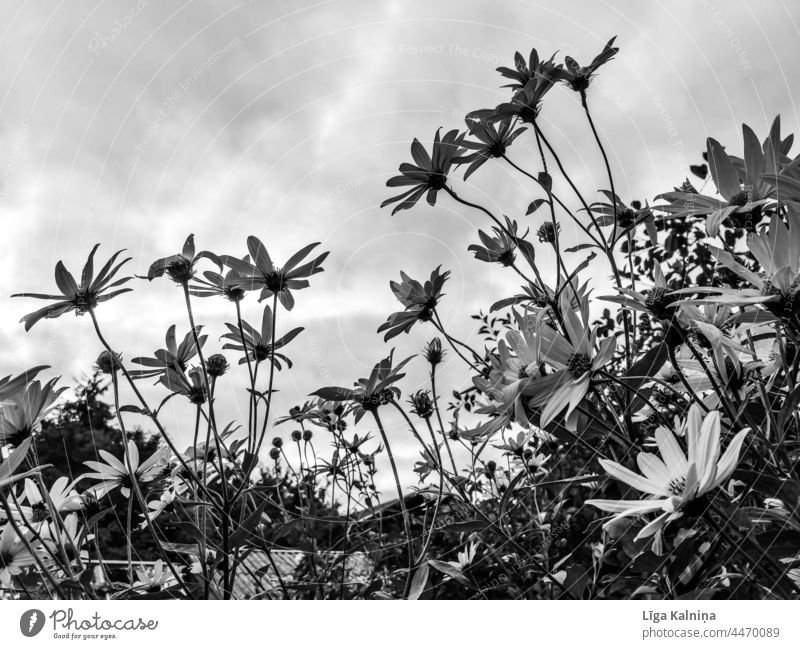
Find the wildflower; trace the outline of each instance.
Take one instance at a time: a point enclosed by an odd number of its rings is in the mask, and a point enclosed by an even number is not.
[[[308,430],[304,430],[302,435],[304,443],[305,442],[310,442],[313,437],[313,435],[312,431]]]
[[[42,527],[41,536],[44,543],[53,553],[62,548],[69,559],[77,558],[78,553],[83,560],[88,559],[88,553],[79,551],[87,539],[85,527],[79,525],[79,516],[74,512],[64,517],[61,524],[52,523]]]
[[[42,386],[38,380],[32,381],[5,401],[5,405],[0,412],[0,446],[11,444],[16,446],[39,429],[41,423],[54,408],[59,397],[67,388],[54,388],[59,378],[54,378]]]
[[[128,440],[127,447],[128,462],[120,460],[107,451],[101,449],[97,452],[106,462],[88,461],[83,463],[94,471],[82,475],[77,480],[92,479],[101,481],[91,488],[91,493],[94,498],[101,498],[118,487],[124,497],[129,498],[132,485],[132,477],[139,483],[146,484],[159,478],[164,473],[169,448],[163,448],[156,451],[146,460],[140,463],[139,451],[133,440]],[[130,472],[127,466],[130,462]]]
[[[589,85],[591,80],[598,68],[612,59],[620,49],[613,46],[616,36],[608,41],[600,54],[598,54],[588,66],[582,67],[571,56],[566,56],[564,69],[559,71],[559,80],[563,81],[573,90],[577,92],[585,93]]]
[[[279,449],[283,446],[283,439],[280,437],[274,437],[272,441],[272,446]]]
[[[433,402],[428,391],[426,390],[419,390],[409,399],[412,406],[412,412],[423,419],[429,419],[432,415],[434,411]]]
[[[398,196],[384,200],[381,204],[381,208],[394,203],[399,203],[392,209],[392,215],[402,210],[412,208],[423,195],[427,194],[426,199],[429,205],[435,206],[438,191],[444,189],[452,166],[464,152],[463,145],[464,135],[455,130],[450,131],[440,138],[440,131],[437,130],[430,155],[415,137],[411,146],[411,153],[415,164],[404,163],[399,166],[400,175],[390,178],[386,183],[387,187],[412,187]]]
[[[157,592],[165,588],[171,581],[172,577],[169,571],[165,571],[163,561],[158,559],[153,566],[152,573],[142,567],[136,568],[137,580],[132,584],[133,588],[141,589],[149,593]]]
[[[435,366],[440,363],[441,363],[446,353],[442,348],[441,341],[438,337],[434,337],[431,341],[428,342],[423,350],[423,353],[427,361],[431,366]]]
[[[469,164],[464,174],[464,181],[477,170],[489,159],[504,157],[507,150],[518,136],[525,131],[525,126],[513,129],[511,119],[503,120],[496,124],[488,120],[494,111],[479,110],[467,115],[466,120],[470,135],[474,136],[478,141],[463,140],[462,146],[472,152],[459,158],[455,162],[460,165]]]
[[[291,438],[295,443],[299,443],[302,439],[302,431],[300,430],[293,430],[291,434]]]
[[[445,283],[449,277],[450,271],[440,272],[440,265],[431,274],[430,279],[423,284],[411,278],[401,270],[401,283],[390,281],[391,289],[398,301],[405,307],[404,311],[392,313],[388,318],[378,329],[378,333],[385,331],[384,342],[404,332],[408,333],[415,323],[419,321],[424,322],[431,321],[439,301],[443,296],[441,292]]]
[[[530,54],[527,62],[519,52],[514,53],[515,69],[500,67],[496,69],[504,77],[511,79],[512,83],[505,86],[516,90],[523,88],[532,81],[542,80],[550,80],[551,84],[553,79],[558,78],[559,72],[561,68],[561,64],[554,64],[554,55],[547,61],[540,59],[537,50],[533,48]]]
[[[96,361],[96,365],[100,371],[106,374],[116,374],[119,370],[121,366],[121,355],[105,350],[98,355]]]
[[[263,311],[261,332],[245,321],[242,321],[242,329],[235,325],[226,323],[229,332],[221,337],[232,342],[224,344],[222,349],[245,352],[239,361],[240,366],[249,360],[257,364],[270,359],[278,370],[282,369],[281,360],[289,367],[293,365],[288,357],[277,351],[292,341],[304,329],[301,327],[295,328],[273,342],[273,311],[267,304]]]
[[[432,472],[437,470],[437,463],[435,459],[427,448],[423,448],[420,452],[422,459],[415,462],[413,470],[419,477],[419,482],[423,482]]]
[[[98,305],[132,289],[126,288],[103,292],[128,282],[133,277],[126,277],[112,281],[118,270],[131,259],[127,258],[115,265],[117,258],[123,251],[115,252],[101,269],[98,275],[94,278],[94,255],[100,244],[96,244],[90,253],[82,272],[80,285],[76,282],[73,276],[65,267],[62,261],[58,262],[55,269],[55,282],[62,295],[55,295],[32,293],[21,293],[12,295],[12,297],[29,297],[48,300],[56,300],[56,302],[23,317],[20,321],[25,323],[25,331],[30,330],[41,318],[56,318],[72,310],[78,315],[82,315],[93,309]]]
[[[602,341],[597,352],[594,351],[596,333],[589,329],[588,294],[576,295],[579,302],[579,315],[572,309],[566,290],[561,295],[561,314],[570,340],[547,324],[542,324],[538,330],[542,360],[556,370],[552,373],[532,381],[528,389],[534,396],[529,403],[530,407],[543,406],[539,426],[544,428],[566,407],[566,426],[572,430],[576,422],[571,416],[578,405],[588,393],[593,375],[610,361],[614,354],[615,340],[612,336]]]
[[[534,124],[538,116],[544,96],[553,87],[555,79],[554,73],[555,69],[547,62],[547,73],[537,73],[515,92],[510,102],[506,102],[496,106],[491,115],[486,118],[489,122],[517,119],[525,123]]]
[[[24,569],[36,563],[34,556],[27,548],[24,542],[19,538],[11,525],[7,524],[0,533],[0,586],[7,588],[11,585],[12,579],[22,573]],[[34,552],[38,551],[34,547]]]
[[[170,368],[167,368],[160,376],[158,382],[165,386],[175,394],[179,394],[187,397],[190,402],[196,405],[201,405],[207,400],[209,391],[206,383],[205,374],[200,367],[193,367],[187,373]]]
[[[281,455],[281,450],[275,447],[271,447],[273,448],[270,448],[269,453],[270,458],[277,462],[280,459]]]
[[[24,484],[24,495],[33,512],[34,522],[38,517],[39,521],[49,518],[49,505],[58,513],[66,513],[78,511],[82,508],[81,497],[74,488],[74,482],[70,483],[67,477],[61,475],[51,486],[45,498],[38,487],[31,479],[26,478]]]
[[[619,296],[604,296],[599,299],[617,303],[632,309],[650,313],[658,319],[669,321],[675,317],[678,298],[672,294],[659,263],[655,262],[653,270],[654,280],[654,288],[642,292],[624,288],[617,289],[623,294]]]
[[[500,228],[493,225],[494,237],[478,229],[478,235],[481,240],[482,245],[472,244],[468,248],[478,260],[490,263],[499,263],[506,267],[513,265],[515,259],[516,239]]]
[[[219,377],[225,374],[229,368],[229,363],[223,354],[213,354],[206,359],[206,370],[210,377]]]
[[[376,411],[378,407],[386,404],[398,398],[400,394],[399,388],[392,386],[406,375],[400,371],[413,357],[408,357],[393,367],[393,350],[387,358],[383,359],[374,366],[368,378],[360,378],[355,384],[354,389],[339,387],[328,387],[319,389],[311,394],[331,401],[352,403],[352,410],[357,424],[367,411],[368,412]]]
[[[627,237],[627,233],[636,226],[643,224],[650,239],[654,245],[657,240],[657,233],[653,211],[649,206],[642,207],[640,201],[633,201],[628,205],[612,192],[605,190],[599,190],[612,202],[595,202],[590,207],[595,219],[599,226],[618,226],[617,238],[609,244],[613,245],[619,240]]]
[[[239,282],[242,276],[236,270],[230,269],[225,276],[212,271],[205,271],[203,274],[204,279],[195,279],[196,283],[189,286],[189,293],[195,296],[202,297],[221,296],[231,302],[238,303],[245,297],[246,291],[240,286]],[[242,261],[245,263],[250,263],[250,259],[247,255]]]
[[[181,253],[169,256],[158,260],[152,263],[145,278],[151,281],[156,278],[161,277],[165,274],[177,284],[185,286],[195,277],[195,265],[201,258],[208,258],[222,270],[222,265],[219,258],[213,253],[206,251],[196,252],[194,235],[190,234],[187,238],[182,249]]]
[[[780,156],[784,148],[779,131],[779,122],[777,118],[766,140],[761,144],[751,128],[743,124],[744,158],[740,159],[727,154],[721,144],[712,138],[707,139],[707,154],[711,175],[718,192],[722,196],[721,200],[692,191],[681,190],[662,194],[656,198],[666,200],[667,204],[656,207],[673,217],[681,217],[706,215],[706,230],[710,236],[716,236],[722,223],[726,222],[753,232],[761,219],[764,206],[776,197],[776,189],[779,179],[775,172],[775,158]]]
[[[323,271],[322,263],[330,253],[325,252],[311,261],[301,265],[300,264],[319,243],[313,243],[306,246],[289,258],[282,268],[274,264],[264,244],[253,235],[246,240],[252,263],[246,256],[243,260],[226,254],[220,257],[226,266],[239,273],[240,278],[230,280],[234,285],[246,290],[261,290],[259,302],[275,295],[287,311],[292,310],[295,302],[291,291],[303,289],[309,286],[308,278]]]
[[[131,362],[155,369],[141,370],[131,370],[130,373],[133,378],[161,377],[169,369],[184,373],[188,367],[189,362],[198,352],[195,336],[197,333],[197,339],[202,349],[207,339],[207,335],[200,335],[201,326],[197,326],[194,332],[190,331],[184,337],[180,345],[177,344],[176,335],[176,325],[170,325],[165,338],[166,348],[155,351],[152,357],[141,357],[133,358]]]
[[[742,430],[734,436],[723,455],[720,446],[720,416],[718,411],[710,411],[703,419],[699,406],[693,406],[681,428],[686,437],[687,457],[673,432],[661,427],[656,430],[655,436],[661,458],[645,451],[637,456],[637,463],[643,474],[638,474],[613,461],[600,459],[601,465],[609,475],[648,495],[644,500],[587,500],[586,504],[617,514],[606,526],[621,518],[657,512],[663,512],[637,534],[637,539],[647,538],[660,531],[667,523],[693,511],[692,505],[704,496],[724,484],[737,466],[742,445],[749,429]]]
[[[754,272],[737,261],[730,252],[708,245],[719,264],[747,282],[751,286],[739,288],[715,287],[696,287],[679,290],[675,294],[701,293],[709,296],[698,298],[689,298],[686,302],[727,304],[741,306],[752,304],[760,304],[776,317],[788,321],[794,320],[796,326],[800,312],[800,300],[796,299],[800,291],[800,223],[795,222],[790,228],[773,214],[767,230],[748,236],[747,243],[750,251],[761,266],[760,273]]]
[[[548,243],[555,244],[557,241],[558,235],[560,231],[560,224],[556,223],[555,226],[552,221],[546,221],[537,229],[537,236],[541,244],[542,243]]]

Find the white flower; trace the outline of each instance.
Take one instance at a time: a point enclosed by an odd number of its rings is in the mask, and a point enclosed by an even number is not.
[[[725,452],[721,455],[720,440],[720,416],[718,411],[711,411],[701,421],[702,413],[697,405],[689,411],[685,426],[685,434],[688,456],[684,454],[674,434],[663,427],[656,430],[655,437],[661,457],[651,453],[642,452],[636,457],[642,476],[612,461],[600,460],[602,466],[608,474],[650,496],[641,500],[587,500],[586,504],[594,506],[604,511],[617,514],[607,525],[620,518],[659,512],[663,512],[639,532],[637,539],[646,538],[658,532],[670,521],[682,516],[682,511],[689,503],[721,486],[731,475],[738,464],[741,447],[749,429],[743,430],[734,436]]]

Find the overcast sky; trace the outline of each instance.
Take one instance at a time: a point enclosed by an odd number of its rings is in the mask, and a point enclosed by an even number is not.
[[[324,384],[350,385],[388,350],[375,330],[397,306],[387,284],[402,270],[422,278],[439,264],[453,272],[441,313],[455,335],[474,338],[474,323],[467,316],[519,287],[513,276],[474,260],[466,249],[484,220],[443,197],[436,209],[423,204],[393,217],[377,205],[390,194],[383,184],[409,156],[411,138],[430,140],[437,127],[460,128],[465,112],[498,104],[507,96],[495,67],[510,64],[515,50],[567,54],[586,64],[614,34],[621,51],[590,90],[590,102],[612,158],[618,190],[625,200],[649,198],[680,183],[710,134],[738,154],[742,121],[763,137],[774,115],[782,114],[785,133],[796,131],[799,116],[790,85],[798,80],[798,8],[785,2],[621,2],[337,1],[308,2],[263,0],[237,2],[129,0],[82,1],[4,0],[1,5],[0,172],[4,254],[0,259],[0,293],[54,290],[53,267],[59,258],[77,274],[94,242],[101,243],[99,258],[125,247],[134,258],[128,270],[143,274],[154,259],[178,251],[187,234],[195,232],[199,248],[243,256],[247,234],[259,235],[278,262],[313,240],[333,253],[291,313],[279,312],[278,328],[307,327],[289,349],[297,370],[279,375],[279,412]],[[42,321],[26,335],[18,318],[42,305],[34,300],[4,298],[0,330],[0,376],[45,362],[68,381],[87,372],[100,349],[86,317]],[[179,289],[167,281],[137,282],[136,291],[103,306],[98,312],[109,339],[128,359],[160,348],[169,324],[188,332]],[[586,191],[607,186],[598,155],[574,95],[559,87],[546,100],[541,125],[562,150],[567,164]],[[501,166],[485,166],[461,192],[536,229],[540,221],[523,215],[536,189]],[[207,299],[196,306],[210,336],[207,353],[218,351],[224,322],[234,317],[228,303]],[[417,352],[433,332],[420,327],[394,341],[399,357]],[[391,432],[408,468],[416,452],[403,428],[390,418]],[[519,165],[538,171],[531,148],[521,139],[510,155]],[[191,423],[175,400],[169,429],[185,433]],[[452,387],[463,386],[466,376],[453,354],[446,370]],[[245,305],[246,319],[259,323],[261,312],[253,296]],[[244,374],[235,374],[225,390],[242,383]]]

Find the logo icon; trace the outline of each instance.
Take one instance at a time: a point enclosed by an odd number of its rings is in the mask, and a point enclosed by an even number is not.
[[[40,633],[44,626],[45,622],[45,615],[41,610],[35,609],[30,609],[22,614],[20,621],[20,629],[22,634],[27,637],[33,637]]]

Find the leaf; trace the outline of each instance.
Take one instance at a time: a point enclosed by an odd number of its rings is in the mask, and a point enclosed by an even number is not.
[[[543,171],[538,174],[538,181],[542,186],[547,193],[549,194],[552,188],[552,177],[546,172]]]
[[[741,191],[738,175],[733,165],[721,144],[712,138],[707,138],[707,149],[711,174],[719,193],[727,200],[731,198]]]
[[[353,399],[357,394],[354,390],[335,386],[333,387],[329,387],[321,388],[310,394],[313,396],[317,396],[325,400],[336,401],[348,401]]]
[[[409,594],[407,599],[412,600],[417,600],[423,592],[427,583],[429,574],[429,567],[427,563],[424,563],[416,570],[411,584]]]
[[[481,531],[487,527],[487,523],[485,521],[474,519],[476,520],[463,521],[457,522],[447,525],[443,528],[446,531],[456,533],[467,533],[477,531]]]
[[[149,413],[141,407],[133,405],[122,405],[118,410],[119,413],[127,412],[131,413],[138,414],[145,416],[149,416]]]
[[[530,215],[541,207],[542,205],[547,203],[546,199],[536,199],[530,203],[526,211],[526,215]]]
[[[0,487],[9,485],[17,481],[23,477],[22,475],[14,476],[15,471],[25,459],[32,443],[32,438],[28,437],[16,447],[14,451],[3,464],[0,464]],[[32,472],[26,472],[27,475]]]
[[[268,501],[264,498],[259,505],[235,530],[229,537],[229,547],[234,549],[244,543],[252,534],[254,529],[261,521],[262,515]]]
[[[594,248],[596,244],[588,243],[583,243],[572,247],[566,248],[565,251],[570,253],[577,252],[582,250]]]

